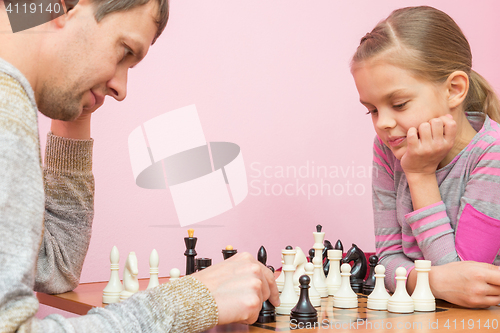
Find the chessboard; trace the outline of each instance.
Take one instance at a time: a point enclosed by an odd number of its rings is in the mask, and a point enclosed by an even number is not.
[[[427,320],[423,318],[419,320],[418,316],[424,316],[430,312],[417,312],[406,314],[391,313],[387,311],[380,311],[367,309],[367,296],[358,293],[358,308],[346,309],[342,309],[333,307],[333,296],[322,298],[321,303],[321,307],[316,307],[318,314],[318,323],[315,328],[324,329],[341,330],[363,328],[370,328],[383,330],[386,329],[397,328],[398,322],[402,324],[398,325],[404,328],[408,322],[415,323],[422,323],[422,328],[426,327]],[[305,329],[315,327],[291,322],[289,316],[276,314],[276,322],[268,323],[255,323],[251,326],[271,331],[289,331],[297,329]],[[448,311],[447,308],[437,307],[432,313]]]

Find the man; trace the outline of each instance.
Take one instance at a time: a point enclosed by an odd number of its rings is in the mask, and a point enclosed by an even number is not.
[[[126,97],[127,71],[145,56],[150,46],[162,32],[168,17],[168,0],[81,0],[67,14],[25,32],[12,33],[4,3],[0,2],[0,125],[0,287],[0,332],[63,332],[67,331],[104,332],[114,331],[129,332],[190,332],[201,331],[218,324],[255,321],[263,301],[268,298],[277,306],[279,302],[278,292],[271,272],[246,253],[174,282],[134,295],[125,302],[91,310],[86,316],[67,319],[54,314],[42,320],[34,318],[38,305],[33,289],[57,294],[72,289],[77,285],[90,238],[93,209],[94,184],[91,168],[92,141],[90,137],[90,115],[102,104],[106,94],[120,101]],[[47,142],[45,166],[41,168],[36,109],[53,119]]]

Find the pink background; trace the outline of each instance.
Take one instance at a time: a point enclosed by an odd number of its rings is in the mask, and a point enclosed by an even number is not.
[[[286,245],[299,246],[307,252],[313,245],[312,233],[318,223],[324,225],[325,237],[333,243],[340,238],[347,249],[354,242],[368,253],[375,250],[372,224],[370,171],[374,131],[369,117],[360,103],[349,69],[349,61],[362,36],[394,9],[410,5],[428,4],[443,10],[455,19],[469,39],[474,55],[474,68],[500,92],[500,66],[498,60],[500,23],[498,19],[500,4],[497,0],[469,1],[414,1],[250,0],[231,1],[171,0],[170,20],[165,31],[143,62],[129,72],[128,97],[122,104],[110,99],[95,113],[93,121],[94,155],[94,171],[96,182],[95,218],[91,243],[80,282],[105,281],[109,280],[109,254],[113,244],[119,248],[122,266],[129,251],[135,251],[139,261],[140,277],[149,277],[149,254],[154,247],[160,254],[160,275],[165,277],[173,266],[185,271],[184,242],[187,228],[181,228],[168,190],[146,190],[135,186],[128,155],[127,138],[132,130],[153,117],[186,105],[196,104],[207,140],[234,142],[241,147],[250,186],[248,197],[234,209],[193,226],[198,239],[197,256],[212,258],[214,263],[222,261],[221,250],[230,243],[237,249],[255,254],[262,244],[268,249],[268,264],[280,267],[280,252]],[[337,193],[307,197],[307,187],[321,187],[321,181],[335,187]],[[309,177],[275,175],[277,169],[290,167],[304,170],[309,165]],[[312,176],[312,167],[339,168],[339,178]],[[40,134],[43,145],[50,122],[40,115]],[[296,190],[298,181],[306,193],[279,194],[286,185]],[[264,192],[264,180],[269,184],[268,195]],[[39,314],[43,316],[48,310],[43,306]]]

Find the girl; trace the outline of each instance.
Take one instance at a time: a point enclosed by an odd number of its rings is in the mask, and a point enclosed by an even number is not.
[[[500,103],[489,84],[471,69],[472,64],[470,46],[457,24],[446,14],[429,6],[398,9],[363,37],[352,60],[351,69],[362,104],[368,109],[377,135],[374,146],[373,203],[377,253],[386,269],[386,286],[394,292],[395,286],[395,269],[403,265],[408,271],[407,289],[412,292],[417,281],[413,262],[417,259],[430,259],[434,267],[430,274],[431,289],[436,297],[467,307],[485,307],[500,303],[500,208],[500,125]]]

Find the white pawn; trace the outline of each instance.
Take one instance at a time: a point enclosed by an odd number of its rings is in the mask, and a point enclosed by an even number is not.
[[[389,298],[388,303],[388,311],[395,313],[410,313],[414,312],[414,301],[409,295],[406,289],[406,282],[407,278],[406,275],[407,271],[404,267],[400,267],[396,269],[396,289],[393,295]]]
[[[170,271],[170,275],[169,282],[172,282],[179,279],[180,277],[180,270],[177,268],[172,268]]]
[[[324,273],[323,269],[322,260],[321,258],[315,256],[313,259],[312,263],[314,264],[314,284],[321,297],[328,297],[328,289],[325,282],[324,277]]]
[[[124,289],[120,295],[120,300],[124,300],[128,298],[139,290],[139,284],[137,274],[138,276],[138,267],[137,258],[135,252],[130,252],[127,258],[125,265],[123,276],[123,281]]]
[[[333,296],[340,287],[341,283],[340,266],[340,261],[342,258],[342,251],[337,249],[327,250],[329,262],[330,260],[329,272],[326,280],[326,284],[328,289],[328,294]]]
[[[320,307],[321,305],[321,299],[320,295],[316,289],[314,285],[313,277],[314,273],[314,265],[311,263],[306,263],[305,266],[305,274],[309,276],[310,277],[309,292],[309,296],[311,304],[315,307]]]
[[[300,286],[299,280],[300,276],[304,275],[305,273],[305,266],[307,263],[307,259],[304,253],[298,245],[295,249],[297,252],[295,256],[294,263],[294,267],[296,268],[293,276],[294,288],[297,293],[300,294],[300,290],[299,286]],[[309,293],[310,295],[310,291],[309,289]]]
[[[368,297],[367,304],[367,309],[378,310],[387,310],[388,302],[390,295],[385,288],[385,284],[384,280],[385,276],[385,267],[382,265],[377,265],[375,268],[375,279],[376,279],[374,288],[372,292]]]
[[[431,261],[427,260],[415,260],[415,269],[417,272],[417,277],[416,286],[413,293],[411,297],[414,301],[415,311],[435,311],[436,307],[435,298],[430,288],[429,282],[429,278],[428,274],[431,269]]]
[[[357,294],[353,291],[350,283],[351,267],[349,264],[345,263],[341,265],[341,286],[337,291],[334,296],[333,306],[339,308],[358,308],[358,301]]]
[[[107,304],[112,303],[116,303],[120,301],[120,293],[122,292],[123,288],[119,275],[119,253],[117,247],[113,246],[110,254],[111,272],[110,279],[107,285],[103,291],[103,298],[102,302]]]
[[[282,250],[284,260],[283,271],[285,275],[284,277],[285,279],[283,290],[280,296],[280,305],[275,309],[277,314],[281,314],[290,315],[291,310],[295,307],[299,299],[299,295],[295,292],[293,284],[293,275],[295,268],[293,264],[296,251],[291,248],[291,245],[286,247],[291,249],[286,249]]]
[[[158,267],[159,265],[159,259],[158,252],[154,249],[153,249],[150,255],[149,263],[150,265],[150,280],[147,289],[150,289],[155,287],[159,285],[158,275],[159,273]]]

